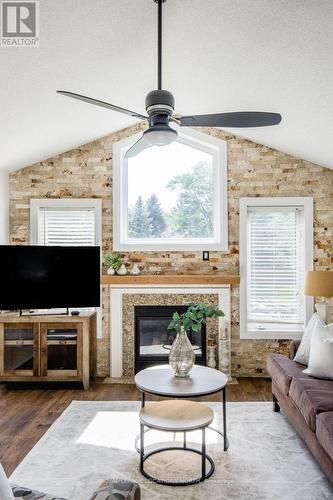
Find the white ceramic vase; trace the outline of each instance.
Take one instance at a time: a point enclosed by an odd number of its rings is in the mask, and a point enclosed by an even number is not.
[[[120,268],[116,271],[117,275],[126,275],[127,273],[127,272],[126,268],[124,264],[122,264]]]
[[[140,274],[140,270],[137,264],[133,264],[132,268],[130,270],[130,274],[133,275],[138,275]]]
[[[115,275],[115,270],[111,267],[110,266],[107,270],[107,274],[111,276],[114,275]]]

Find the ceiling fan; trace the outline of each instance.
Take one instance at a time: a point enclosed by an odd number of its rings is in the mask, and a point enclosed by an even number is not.
[[[281,115],[277,113],[261,112],[233,112],[202,115],[180,116],[174,116],[174,97],[168,90],[162,90],[162,4],[167,0],[153,0],[158,6],[158,90],[154,90],[148,93],[146,97],[146,109],[148,116],[99,100],[68,91],[57,90],[58,93],[66,96],[84,101],[92,104],[123,113],[142,120],[148,120],[149,124],[148,129],[143,132],[143,136],[126,152],[125,157],[127,158],[135,156],[145,149],[155,146],[163,146],[171,143],[176,140],[178,135],[176,130],[169,125],[170,122],[176,122],[179,126],[198,127],[222,127],[226,128],[233,127],[241,128],[250,127],[259,127],[279,124],[281,120]]]

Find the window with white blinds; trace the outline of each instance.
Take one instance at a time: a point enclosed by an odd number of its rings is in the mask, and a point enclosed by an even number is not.
[[[33,199],[30,201],[31,225],[30,243],[33,244],[51,246],[101,246],[101,200],[91,199],[49,199],[45,200]]]
[[[38,244],[49,246],[95,246],[95,211],[91,208],[82,209],[82,208],[75,209],[42,207],[39,211],[38,222]]]
[[[241,210],[241,244],[247,247],[241,249],[241,270],[242,288],[241,295],[242,305],[242,330],[250,336],[258,334],[258,338],[265,338],[266,332],[285,334],[303,332],[306,321],[306,299],[304,295],[304,284],[305,270],[310,259],[306,254],[307,240],[305,219],[310,214],[303,204],[287,206],[279,204],[275,206],[262,206],[262,199],[259,206],[252,205],[245,201],[246,207]]]

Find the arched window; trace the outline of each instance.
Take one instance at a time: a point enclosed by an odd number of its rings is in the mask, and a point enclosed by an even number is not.
[[[115,144],[113,154],[113,249],[117,251],[210,250],[228,250],[227,225],[227,165],[226,142],[196,131],[188,130],[178,132],[179,136],[177,141],[167,146],[149,148],[138,155],[127,160],[124,156],[128,148],[139,138],[141,134],[129,137]]]

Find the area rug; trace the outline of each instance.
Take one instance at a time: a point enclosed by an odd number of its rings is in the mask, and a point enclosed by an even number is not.
[[[190,499],[255,500],[316,500],[333,499],[333,491],[320,469],[303,443],[297,436],[282,413],[273,413],[271,403],[228,403],[228,434],[230,445],[228,452],[223,451],[222,438],[212,431],[207,432],[207,451],[213,457],[216,467],[214,475],[203,483],[185,487],[172,487],[159,485],[143,479],[138,469],[139,457],[134,448],[134,441],[139,429],[138,410],[139,402],[96,402],[74,401],[51,427],[12,474],[10,480],[15,483],[63,497],[69,500],[86,500],[104,478],[130,479],[140,483],[143,500]],[[184,480],[191,477],[200,476],[200,459],[194,454],[176,450],[151,457],[147,463],[147,470],[157,476]],[[147,444],[150,450],[158,442],[182,439],[180,435],[153,431],[147,434]],[[221,426],[221,404],[211,403],[215,413],[215,426]],[[187,440],[199,447],[200,433],[190,433]]]

